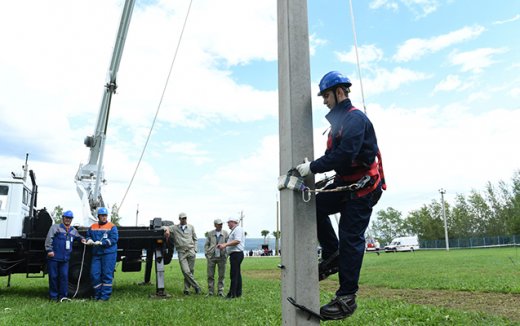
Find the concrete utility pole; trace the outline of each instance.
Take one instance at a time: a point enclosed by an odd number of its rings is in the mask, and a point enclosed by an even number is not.
[[[240,211],[240,215],[239,222],[240,220],[240,225],[243,229],[243,220],[245,216],[244,217],[243,210]]]
[[[286,174],[289,169],[301,163],[305,157],[313,159],[313,133],[309,58],[309,42],[306,0],[278,0],[278,63],[280,174]],[[316,216],[314,196],[310,202],[303,202],[301,193],[285,189],[280,192],[282,250],[282,317],[284,325],[318,325],[320,321],[315,318],[308,319],[308,314],[297,309],[286,300],[292,296],[297,302],[319,312],[319,297]],[[314,189],[313,176],[308,176],[304,182]]]
[[[446,250],[449,251],[449,243],[448,232],[447,221],[445,212],[445,208],[444,195],[446,192],[442,187],[439,191],[441,195],[441,201],[442,217],[443,215],[445,234]]]
[[[280,238],[279,211],[279,202],[278,197],[277,195],[276,204],[276,226],[275,245],[275,256],[277,256],[279,252],[280,247],[279,246]]]

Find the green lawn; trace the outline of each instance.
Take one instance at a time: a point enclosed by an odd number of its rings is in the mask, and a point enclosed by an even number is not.
[[[352,317],[340,322],[324,322],[333,325],[520,325],[520,253],[514,248],[484,249],[441,251],[419,251],[415,253],[367,254],[362,272],[358,302],[358,309]],[[217,325],[281,325],[281,287],[277,265],[280,259],[276,257],[245,258],[243,265],[244,297],[230,301],[220,298],[182,294],[182,281],[177,260],[166,266],[166,277],[167,291],[173,297],[161,300],[149,298],[155,291],[155,286],[137,286],[143,277],[142,273],[128,273],[116,272],[113,297],[109,302],[97,302],[82,299],[60,304],[47,302],[47,279],[26,279],[24,275],[13,275],[10,288],[6,288],[7,278],[0,278],[0,325]],[[325,303],[332,297],[337,286],[337,275],[321,283],[321,302]],[[202,285],[205,293],[205,259],[198,259],[196,265],[196,278]]]

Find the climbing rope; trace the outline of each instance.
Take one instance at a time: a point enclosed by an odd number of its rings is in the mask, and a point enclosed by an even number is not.
[[[139,159],[131,179],[123,197],[118,208],[120,210],[132,185],[135,178],[137,172],[141,163],[152,133],[159,113],[172,72],[173,68],[180,46],[191,8],[193,0],[191,0],[188,7],[181,32],[174,54],[170,67],[160,99],[156,111],[155,115],[142,151]]]
[[[350,5],[350,12],[352,25],[354,40],[354,45],[356,57],[358,73],[360,83],[360,87],[362,99],[363,109],[364,107],[364,113],[367,114],[364,94],[364,90],[362,80],[360,65],[358,50],[357,39],[357,35],[356,31],[354,13],[353,11],[352,0],[349,1]]]
[[[74,298],[76,297],[79,290],[82,273],[84,264],[84,261],[86,249],[87,244],[83,244],[83,251],[81,263],[80,271],[77,284],[76,286],[76,290],[72,298]]]

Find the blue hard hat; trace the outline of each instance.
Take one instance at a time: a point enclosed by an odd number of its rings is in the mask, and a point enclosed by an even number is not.
[[[69,210],[65,211],[62,215],[62,217],[72,218],[71,219],[75,216],[73,216],[73,212]]]
[[[344,85],[348,88],[352,85],[348,77],[344,76],[340,72],[336,71],[331,71],[324,75],[321,80],[319,84],[319,87],[320,91],[317,96],[322,96],[324,92],[334,87],[341,86],[339,85]]]
[[[100,215],[108,215],[108,211],[107,208],[103,207],[99,207],[101,208],[98,208],[97,214]]]

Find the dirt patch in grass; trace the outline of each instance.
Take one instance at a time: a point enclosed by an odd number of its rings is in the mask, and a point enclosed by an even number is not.
[[[468,311],[483,312],[487,314],[501,316],[513,321],[520,321],[520,295],[516,294],[487,293],[483,292],[472,292],[439,290],[413,289],[395,289],[367,286],[360,287],[359,295],[363,297],[374,298],[396,299],[415,304],[426,305]]]
[[[515,322],[520,321],[520,294],[509,294],[439,290],[417,289],[393,289],[381,287],[362,285],[358,294],[363,298],[372,298],[400,300],[411,304],[426,305],[466,311],[482,312],[487,314],[499,316],[503,317]],[[243,273],[249,277],[257,279],[280,279],[280,272],[275,270],[250,270]],[[328,279],[320,282],[320,288],[334,293],[337,288],[338,284],[336,279]]]
[[[276,270],[249,270],[245,271],[242,271],[242,274],[245,276],[256,279],[268,280],[269,279],[281,279],[281,272]]]

